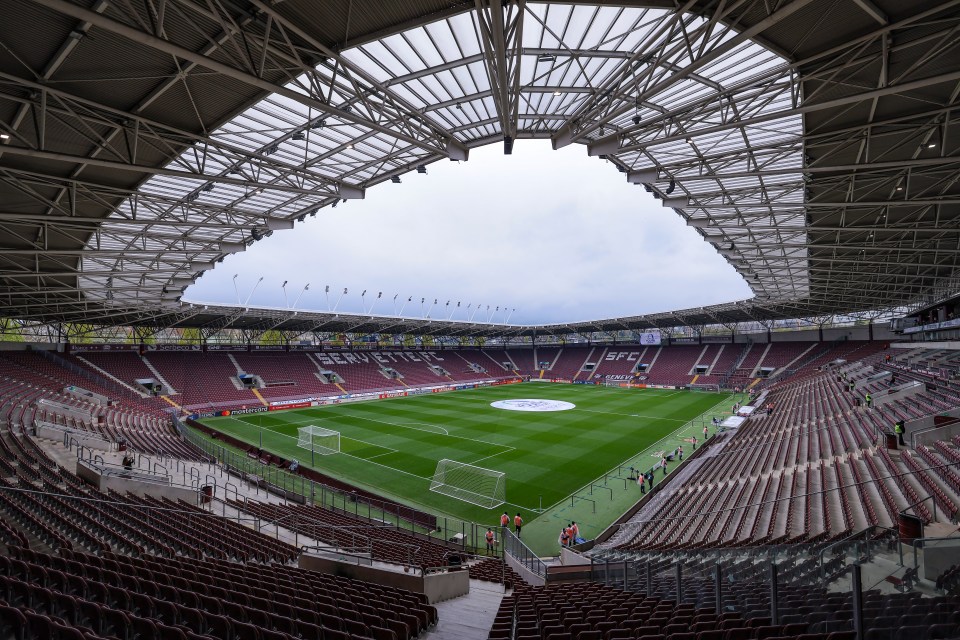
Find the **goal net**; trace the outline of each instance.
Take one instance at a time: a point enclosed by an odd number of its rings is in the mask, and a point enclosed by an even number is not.
[[[335,431],[316,426],[310,426],[300,427],[298,430],[298,447],[306,449],[322,455],[329,455],[340,451],[340,433]]]
[[[493,508],[505,503],[505,473],[448,459],[440,459],[429,490],[485,508]]]

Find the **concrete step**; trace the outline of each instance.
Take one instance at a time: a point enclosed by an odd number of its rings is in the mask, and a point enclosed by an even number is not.
[[[502,586],[494,583],[470,579],[470,591],[467,595],[436,604],[439,620],[435,628],[420,635],[418,640],[486,640],[491,629],[502,599],[505,594]]]

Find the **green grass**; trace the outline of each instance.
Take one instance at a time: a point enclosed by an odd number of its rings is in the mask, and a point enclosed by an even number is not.
[[[439,394],[268,413],[204,419],[206,425],[271,452],[389,497],[440,514],[482,523],[495,522],[504,509],[523,513],[528,524],[538,516],[540,506],[547,510],[570,502],[569,496],[624,462],[653,464],[653,451],[677,446],[682,436],[701,435],[693,427],[676,434],[687,422],[718,405],[718,416],[727,395],[665,390],[628,390],[582,385],[562,385],[529,383]],[[442,457],[506,472],[506,506],[490,510],[429,491],[430,479]],[[299,426],[315,425],[341,432],[341,454],[315,456],[312,466],[310,452],[296,446]],[[517,412],[492,408],[489,403],[508,398],[533,398],[563,400],[577,404],[575,409],[559,412]],[[609,523],[616,515],[604,517]]]

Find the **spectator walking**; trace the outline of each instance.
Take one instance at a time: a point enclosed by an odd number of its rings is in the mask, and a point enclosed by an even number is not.
[[[678,460],[681,461],[683,460],[683,449],[681,444],[677,449]]]
[[[503,529],[507,529],[509,526],[510,519],[507,512],[504,512],[500,519],[500,524]]]
[[[865,401],[867,409],[870,409],[872,405],[872,397],[870,393],[865,394]]]
[[[486,547],[488,555],[492,554],[494,550],[495,541],[495,537],[492,529],[488,529],[485,535],[486,541]]]
[[[523,520],[519,512],[518,512],[514,518],[515,532],[517,537],[520,538],[522,525],[523,525]]]

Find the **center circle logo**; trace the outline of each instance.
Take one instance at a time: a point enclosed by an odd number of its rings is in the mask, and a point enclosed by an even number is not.
[[[493,402],[490,405],[495,408],[514,411],[539,412],[546,412],[563,411],[574,409],[576,405],[569,402],[553,400],[531,399],[512,399]]]

